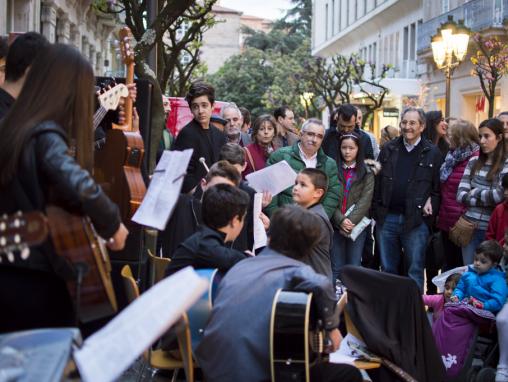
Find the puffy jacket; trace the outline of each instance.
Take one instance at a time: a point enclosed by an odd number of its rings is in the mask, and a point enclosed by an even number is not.
[[[363,217],[368,215],[371,207],[372,199],[374,193],[375,175],[378,174],[381,169],[380,163],[373,160],[365,160],[365,166],[363,169],[359,169],[355,179],[354,179],[350,189],[346,204],[346,212],[352,205],[356,205],[347,218],[354,224],[358,224]],[[343,171],[339,171],[339,205],[334,214],[332,220],[332,222],[335,228],[339,229],[342,222],[346,217],[341,211],[342,202],[344,197],[344,190],[345,182],[343,176]]]
[[[438,217],[437,228],[438,228],[444,231],[449,231],[459,218],[466,210],[465,206],[457,202],[456,199],[457,190],[468,162],[470,158],[468,158],[457,164],[448,178],[444,183],[441,183],[441,203]],[[473,156],[478,156],[478,151],[473,154]]]
[[[431,224],[431,220],[423,217],[423,207],[430,196],[433,211],[439,211],[440,195],[440,170],[442,159],[442,155],[436,146],[426,139],[422,139],[419,145],[413,150],[419,150],[417,165],[407,186],[407,197],[405,203],[405,215],[404,230],[407,232],[418,226],[423,222]],[[402,145],[403,137],[398,137],[384,145],[381,151],[378,159],[381,164],[382,168],[379,174],[376,178],[373,202],[373,216],[377,223],[383,224],[385,217],[388,213],[393,189],[393,179],[397,176],[396,171],[397,162],[399,155],[399,149]]]
[[[321,203],[328,216],[331,218],[338,204],[338,194],[339,190],[338,175],[338,171],[337,166],[334,160],[326,155],[320,147],[317,156],[317,163],[316,168],[325,172],[328,177],[328,190]],[[272,165],[285,159],[290,166],[297,173],[307,167],[301,158],[297,142],[294,145],[281,148],[271,154],[267,162],[267,166]],[[279,207],[284,205],[293,203],[292,194],[292,186],[275,196],[274,196],[270,205],[266,207],[265,211],[270,215]]]
[[[484,305],[483,309],[490,311],[495,314],[502,308],[506,301],[507,295],[507,287],[504,273],[492,267],[488,272],[481,274],[477,273],[473,266],[470,266],[467,272],[463,274],[457,286],[453,292],[453,295],[457,296],[461,301],[464,298],[473,297],[481,301]]]
[[[120,224],[120,217],[118,208],[106,195],[88,172],[80,167],[73,157],[68,154],[69,149],[65,132],[55,123],[48,121],[34,127],[31,139],[26,144],[21,154],[16,176],[7,187],[0,188],[0,212],[9,214],[19,210],[24,211],[38,210],[43,212],[48,203],[55,203],[69,210],[80,212],[89,217],[99,235],[108,240],[116,231]],[[28,260],[15,265],[46,271],[50,271],[58,267],[59,257],[55,256],[50,245],[46,244],[31,249],[31,255]]]

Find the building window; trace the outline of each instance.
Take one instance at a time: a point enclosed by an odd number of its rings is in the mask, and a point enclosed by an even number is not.
[[[359,4],[358,5],[358,0],[355,0],[354,3],[354,19],[355,21],[358,20],[359,16],[358,8]]]
[[[346,0],[346,26],[349,26],[350,24],[350,0]]]
[[[372,64],[376,65],[377,63],[377,42],[374,42],[372,52],[373,52],[372,57]]]
[[[338,0],[338,30],[341,31],[342,29],[342,0]]]
[[[410,60],[415,60],[416,58],[416,23],[412,23],[410,27],[411,28],[410,39],[410,45],[409,50]]]
[[[407,26],[404,28],[403,39],[403,60],[407,60],[409,55],[408,53],[409,49],[408,44],[409,46],[409,29]]]
[[[441,3],[442,13],[447,13],[450,9],[450,7],[449,0],[441,0]]]

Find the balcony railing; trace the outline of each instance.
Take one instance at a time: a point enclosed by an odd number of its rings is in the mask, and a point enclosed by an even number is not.
[[[461,6],[427,21],[420,26],[418,32],[417,48],[418,52],[431,48],[431,38],[437,31],[441,24],[447,21],[448,15],[452,15],[456,22],[460,19],[464,19],[465,25],[472,30],[477,32],[492,27],[498,27],[502,26],[503,20],[508,17],[508,0],[471,0]]]

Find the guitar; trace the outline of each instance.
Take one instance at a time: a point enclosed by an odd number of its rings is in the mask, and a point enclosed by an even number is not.
[[[110,274],[111,268],[108,253],[101,239],[99,239],[88,217],[72,214],[56,206],[47,206],[46,215],[36,211],[24,213],[18,212],[12,215],[0,217],[0,255],[4,253],[10,263],[15,262],[15,253],[19,252],[20,260],[27,260],[30,254],[29,246],[33,246],[41,244],[50,236],[56,252],[59,256],[63,257],[75,272],[76,277],[66,281],[68,290],[75,304],[78,318],[84,323],[113,314],[117,311],[117,304]]]
[[[198,269],[196,271],[200,277],[207,279],[209,282],[209,287],[196,303],[189,309],[187,313],[189,321],[189,330],[190,328],[192,350],[194,351],[204,337],[204,330],[208,322],[211,312],[214,300],[216,296],[217,288],[222,276],[218,271],[218,269]]]
[[[30,255],[30,251],[29,247],[38,245],[42,243],[46,240],[48,233],[47,219],[42,213],[36,211],[25,213],[20,211],[12,215],[4,215],[0,217],[0,262],[2,262],[2,257],[6,258],[9,263],[14,263],[17,251],[21,260],[27,260]]]
[[[94,174],[97,180],[101,184],[108,196],[119,206],[123,222],[128,222],[141,203],[146,192],[146,186],[140,170],[144,155],[144,146],[142,138],[138,131],[134,130],[132,126],[132,99],[127,97],[124,104],[126,117],[126,124],[121,126],[113,124],[113,128],[106,132],[106,142],[103,148],[96,153],[96,157]],[[122,55],[127,68],[126,85],[132,84],[134,80],[134,53],[131,46],[132,35],[129,28],[121,28],[120,33],[120,46]]]
[[[270,352],[271,382],[286,381],[310,381],[310,367],[317,363],[324,362],[327,358],[325,354],[331,351],[331,342],[325,335],[321,321],[315,319],[312,307],[312,293],[292,292],[279,289],[274,296],[272,308],[270,327]]]

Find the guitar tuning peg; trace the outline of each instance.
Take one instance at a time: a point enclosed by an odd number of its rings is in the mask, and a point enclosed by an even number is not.
[[[4,222],[0,222],[0,231],[2,231],[2,232],[6,230],[6,223]]]
[[[30,250],[28,246],[24,246],[21,250],[21,252],[20,256],[22,260],[27,260],[30,255]]]
[[[20,221],[17,217],[13,222],[13,224],[15,228],[19,228],[21,225]]]
[[[22,211],[18,210],[20,211],[18,211],[14,214],[17,214],[15,215],[21,217],[22,215]]]
[[[15,244],[19,244],[21,242],[21,238],[19,234],[15,234],[14,237],[14,242]]]
[[[13,252],[12,251],[8,251],[6,254],[7,258],[10,263],[13,263],[15,259],[14,256]]]
[[[0,238],[0,246],[3,247],[6,245],[7,241],[5,237],[3,236],[1,237]]]

